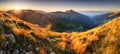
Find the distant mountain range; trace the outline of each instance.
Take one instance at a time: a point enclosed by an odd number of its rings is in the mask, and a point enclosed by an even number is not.
[[[67,10],[66,12],[62,12],[60,11],[48,13],[48,15],[49,15],[57,21],[59,22],[67,25],[74,28],[78,28],[76,30],[80,31],[78,30],[83,31],[86,29],[89,29],[94,27],[96,25],[94,23],[91,19],[84,15],[76,12],[77,11],[71,10]]]
[[[81,25],[86,28],[93,28],[91,27],[95,26],[91,19],[90,19],[86,16],[76,12],[77,11],[72,10],[68,10],[65,12],[53,12],[49,13],[49,15],[56,19],[56,20],[60,22],[69,24],[70,23],[75,23],[74,26],[76,24]]]
[[[92,17],[93,20],[95,24],[96,22],[96,25],[98,25],[102,24],[102,20],[103,21],[111,15],[113,13],[104,13],[106,14],[97,15]]]
[[[73,10],[68,10],[65,12],[59,12],[61,11],[48,13],[42,11],[30,10],[24,10],[18,11],[14,10],[10,10],[6,12],[9,13],[25,21],[27,21],[34,24],[38,24],[39,26],[44,27],[48,25],[49,24],[53,25],[52,26],[51,29],[55,31],[61,30],[62,31],[69,31],[67,32],[72,31],[82,31],[86,30],[95,26],[91,19],[90,20],[87,16],[80,14]]]
[[[97,15],[100,15],[108,13],[112,13],[112,11],[80,11],[78,12],[92,18],[93,17]]]
[[[21,19],[22,20],[35,24],[39,25],[40,27],[44,27],[42,28],[49,26],[47,25],[52,25],[50,26],[52,30],[62,32],[66,30],[72,29],[70,28],[72,27],[67,27],[67,26],[56,21],[50,17],[46,15],[46,12],[35,10],[10,10],[6,12],[9,13]]]
[[[96,25],[102,25],[112,20],[113,19],[118,18],[116,17],[120,16],[120,12],[111,12],[113,13],[109,12],[111,13],[100,14],[102,15],[97,15],[93,17],[92,16],[94,23],[95,21]]]
[[[114,18],[117,18],[112,16],[112,15],[117,14],[119,13],[114,13],[114,14],[110,12],[96,11],[85,11],[91,13],[93,13],[91,12],[97,13],[99,12],[103,14],[99,14],[95,16],[90,17],[83,14],[77,12],[73,10],[67,10],[64,12],[60,11],[52,12],[47,13],[47,12],[36,10],[10,10],[6,12],[9,13],[25,21],[27,21],[34,24],[38,24],[39,26],[44,28],[48,26],[50,26],[51,30],[61,32],[65,32],[80,31],[85,31],[98,26],[101,25],[105,24],[106,23]],[[113,18],[111,19],[107,20],[109,19],[107,18]],[[110,17],[111,16],[113,17]]]

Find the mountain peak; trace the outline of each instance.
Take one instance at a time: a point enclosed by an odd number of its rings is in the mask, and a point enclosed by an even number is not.
[[[76,11],[72,10],[66,10],[66,13],[78,13]]]

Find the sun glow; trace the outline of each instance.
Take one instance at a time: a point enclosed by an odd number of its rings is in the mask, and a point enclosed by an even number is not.
[[[14,4],[13,9],[18,10],[23,9],[24,6],[19,5],[15,5]]]

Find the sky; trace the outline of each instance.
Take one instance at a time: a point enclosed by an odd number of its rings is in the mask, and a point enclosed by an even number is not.
[[[55,11],[63,11],[73,9],[71,10],[82,11],[119,11],[120,9],[120,0],[0,0],[0,9],[2,10],[17,9],[15,10],[22,9],[27,9],[40,10],[48,12]]]

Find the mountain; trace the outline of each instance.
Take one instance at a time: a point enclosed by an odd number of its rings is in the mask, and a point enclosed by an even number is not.
[[[6,12],[9,13],[21,19],[22,20],[35,24],[37,24],[41,27],[43,27],[43,28],[48,26],[49,24],[51,28],[51,30],[56,31],[62,32],[66,30],[70,30],[72,28],[70,27],[69,27],[63,24],[56,21],[50,17],[46,15],[46,13],[42,11],[34,10],[10,10]]]
[[[46,25],[51,24],[50,19],[50,18],[43,14],[37,13],[33,10],[11,10],[6,12],[12,14],[15,16],[25,21],[27,21],[31,23],[40,25],[41,27],[45,27]]]
[[[110,13],[110,11],[80,11],[79,13],[83,14],[92,18],[93,17],[97,15],[102,15],[103,14]]]
[[[57,21],[70,26],[76,28],[85,28],[83,29],[87,28],[86,29],[92,28],[96,25],[92,22],[93,21],[86,16],[76,12],[77,11],[71,10],[67,10],[66,12],[62,12],[60,11],[48,13],[49,15]]]
[[[104,14],[96,16],[93,17],[93,20],[97,21],[94,23],[97,23],[97,25],[102,25],[112,20],[113,19],[114,19],[120,16],[120,12],[118,10],[117,12],[109,13]]]
[[[93,21],[97,24],[95,25],[99,25],[103,22],[102,21],[109,17],[112,13],[107,13],[98,15],[92,17]]]
[[[85,32],[76,32],[68,33],[62,32],[64,33],[56,32],[49,30],[49,26],[48,28],[42,28],[34,24],[32,24],[28,22],[26,22],[14,16],[4,12],[0,12],[0,53],[3,54],[118,54],[120,53],[119,49],[120,43],[119,38],[120,40],[120,31],[119,33],[120,27],[120,17],[118,17],[103,25],[87,31]]]
[[[118,11],[113,13],[109,16],[112,18],[115,18],[120,16],[120,11]]]

